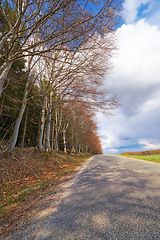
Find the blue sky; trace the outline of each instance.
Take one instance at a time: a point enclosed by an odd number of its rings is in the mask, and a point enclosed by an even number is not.
[[[107,117],[100,113],[97,117],[99,124],[99,132],[101,136],[103,151],[105,154],[112,153],[118,153],[126,151],[137,151],[160,148],[160,0],[125,0],[123,4],[123,10],[122,15],[124,20],[124,24],[118,28],[116,33],[117,39],[117,45],[118,49],[112,60],[113,69],[109,79],[108,76],[105,77],[104,82],[108,88],[116,94],[122,107],[116,109],[113,116]]]

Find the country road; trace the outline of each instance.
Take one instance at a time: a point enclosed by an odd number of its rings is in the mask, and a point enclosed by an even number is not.
[[[38,215],[22,226],[12,235],[5,236],[5,239],[24,240],[28,239],[45,240],[106,240],[160,240],[160,164],[153,163],[140,160],[125,158],[116,156],[100,155],[90,158],[73,179],[69,181],[63,191],[59,205],[54,210],[52,205]]]

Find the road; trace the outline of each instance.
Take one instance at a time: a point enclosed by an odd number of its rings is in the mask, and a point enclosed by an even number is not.
[[[28,239],[45,240],[100,240],[160,240],[160,164],[151,163],[146,161],[106,155],[99,155],[92,158],[87,161],[78,174],[74,177],[63,191],[63,195],[59,204],[54,211],[51,206],[45,209],[45,214],[40,214],[29,223],[22,226],[16,233],[4,238],[7,239],[24,240]]]

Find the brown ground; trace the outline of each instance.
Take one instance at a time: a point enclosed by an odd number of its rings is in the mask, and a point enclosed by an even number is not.
[[[42,153],[38,152],[33,148],[29,148],[23,149],[17,148],[12,156],[7,153],[0,153],[0,220],[0,235],[5,233],[16,224],[17,221],[25,216],[39,201],[52,192],[56,189],[55,187],[60,183],[68,179],[78,166],[80,166],[85,160],[91,156],[91,155],[87,153],[83,154],[74,154],[70,155],[66,153],[62,152],[55,151],[54,153]]]

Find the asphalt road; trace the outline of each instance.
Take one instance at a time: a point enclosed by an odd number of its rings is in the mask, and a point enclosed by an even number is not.
[[[53,212],[51,208],[45,209],[45,214],[39,214],[39,218],[35,219],[26,225],[22,226],[14,235],[6,237],[5,239],[20,239],[24,240],[28,239],[45,240],[97,240],[101,239],[106,240],[160,240],[160,164],[157,164],[144,161],[113,156],[101,155],[92,158],[84,165],[79,173],[74,177],[63,191],[63,195],[59,204]]]

